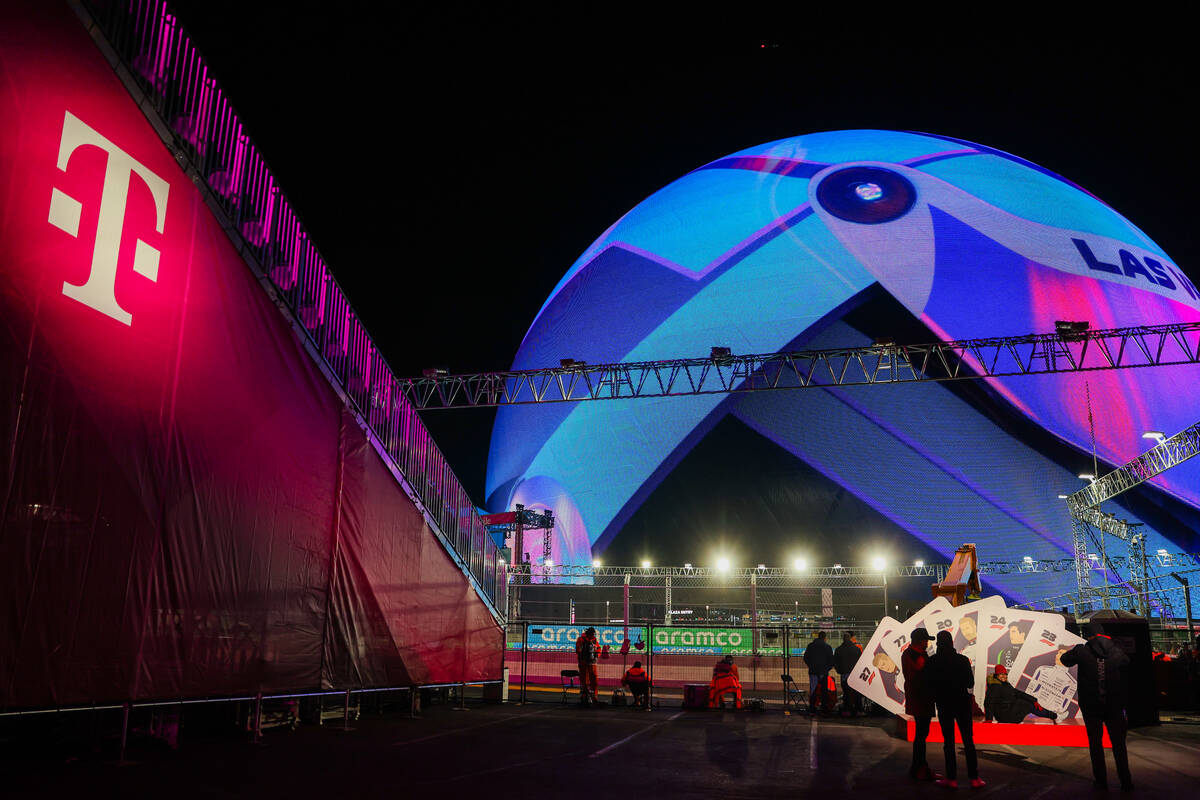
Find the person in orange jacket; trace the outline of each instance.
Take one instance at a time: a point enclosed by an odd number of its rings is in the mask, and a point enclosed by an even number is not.
[[[733,656],[726,656],[714,666],[709,688],[709,708],[723,707],[725,695],[732,693],[734,697],[734,708],[741,708],[742,690],[737,666],[733,662]]]
[[[594,627],[589,627],[576,641],[577,664],[580,675],[581,692],[580,705],[586,707],[598,703],[598,671],[597,662],[600,652],[600,648]]]

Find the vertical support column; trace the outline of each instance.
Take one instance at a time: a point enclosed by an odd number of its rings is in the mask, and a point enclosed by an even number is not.
[[[524,705],[527,700],[526,694],[527,688],[528,654],[528,622],[522,622],[522,665],[521,688],[521,704]]]
[[[1081,606],[1089,604],[1092,596],[1091,575],[1091,568],[1087,551],[1087,535],[1086,524],[1079,514],[1071,512],[1072,536],[1076,578]],[[1077,616],[1081,611],[1087,610],[1076,608]]]
[[[123,717],[118,764],[126,764],[125,759],[129,721],[131,710],[131,702],[126,702],[123,706]]]
[[[758,635],[758,617],[757,594],[757,573],[752,573],[750,577],[750,594],[751,616],[752,642],[752,653],[757,654],[759,648]]]
[[[520,504],[516,504],[516,523],[514,535],[515,553],[515,563],[519,565],[523,565],[527,563],[524,545],[524,505]]]
[[[672,611],[672,577],[668,573],[665,578],[665,598],[664,625],[669,626],[673,624]]]
[[[625,573],[623,577],[623,614],[622,616],[624,628],[624,637],[628,641],[629,631],[630,609],[630,573]]]
[[[884,572],[882,575],[883,605],[883,617],[888,616],[889,612],[887,575]]]

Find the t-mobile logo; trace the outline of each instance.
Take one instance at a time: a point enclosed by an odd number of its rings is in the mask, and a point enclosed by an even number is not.
[[[90,273],[83,284],[63,283],[63,294],[127,325],[132,323],[132,314],[118,304],[115,294],[117,266],[131,176],[136,173],[149,188],[155,204],[157,233],[163,233],[169,188],[169,184],[68,111],[65,115],[57,163],[58,169],[65,172],[71,156],[80,146],[95,146],[105,151],[107,158]],[[51,197],[48,222],[72,236],[77,236],[83,204],[54,187]],[[140,239],[136,239],[133,270],[151,281],[157,281],[160,252]]]

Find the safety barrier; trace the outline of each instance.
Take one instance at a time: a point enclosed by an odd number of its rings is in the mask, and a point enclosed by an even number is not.
[[[502,616],[505,606],[503,578],[498,578],[499,551],[480,520],[475,507],[403,392],[397,379],[351,307],[343,292],[199,51],[164,0],[79,0],[76,8],[96,26],[119,63],[118,70],[145,112],[159,117],[156,128],[186,170],[194,174],[235,245],[290,314],[342,394],[401,473],[434,526],[470,574],[476,586]]]
[[[714,665],[729,654],[738,670],[744,698],[757,697],[771,703],[783,704],[786,698],[782,675],[790,675],[799,688],[808,692],[808,670],[802,657],[819,630],[825,630],[830,647],[840,646],[844,630],[855,633],[860,643],[867,641],[875,627],[874,621],[838,621],[834,622],[763,625],[755,627],[694,624],[669,626],[650,623],[632,623],[628,626],[579,623],[516,621],[508,622],[504,665],[509,671],[510,699],[522,702],[579,702],[579,677],[562,677],[563,672],[577,669],[575,645],[579,635],[590,626],[597,628],[598,642],[608,650],[597,662],[599,697],[606,701],[635,661],[639,661],[651,680],[651,702],[672,705],[682,703],[685,685],[710,683]],[[630,648],[622,648],[628,630]]]

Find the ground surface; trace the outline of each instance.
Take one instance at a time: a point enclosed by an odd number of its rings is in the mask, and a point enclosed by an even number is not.
[[[825,796],[904,797],[948,792],[906,778],[911,746],[893,736],[891,718],[817,719],[772,709],[762,713],[723,711],[702,712],[663,707],[652,712],[609,707],[586,710],[549,703],[486,705],[470,702],[464,712],[447,705],[433,705],[417,720],[397,712],[365,715],[344,732],[340,722],[266,731],[260,746],[239,733],[189,734],[185,725],[177,750],[146,738],[133,737],[128,750],[129,767],[113,764],[113,742],[67,759],[25,739],[0,755],[7,797],[257,797],[451,798],[475,795],[486,797],[646,798],[703,797],[738,798],[793,797],[813,789]],[[980,770],[988,785],[980,790],[957,789],[962,796],[1030,800],[1092,794],[1086,749],[981,745]],[[1138,795],[1177,798],[1192,796],[1200,782],[1200,724],[1166,724],[1130,734],[1131,763]],[[932,745],[929,762],[940,771],[943,761],[940,745]]]

